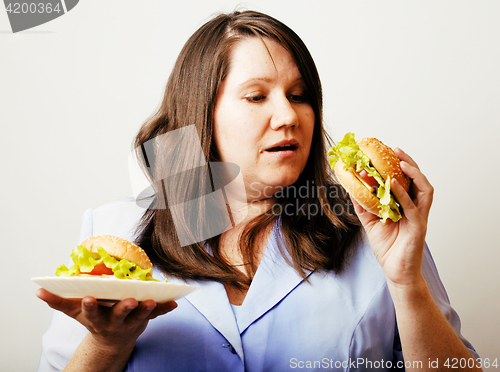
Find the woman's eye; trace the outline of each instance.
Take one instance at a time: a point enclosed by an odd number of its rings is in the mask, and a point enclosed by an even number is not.
[[[265,97],[264,95],[255,95],[257,96],[252,96],[246,97],[247,101],[252,102],[259,102],[266,98]]]
[[[304,95],[296,94],[292,94],[294,95],[290,95],[289,98],[290,101],[296,103],[304,103],[308,101],[307,97]]]

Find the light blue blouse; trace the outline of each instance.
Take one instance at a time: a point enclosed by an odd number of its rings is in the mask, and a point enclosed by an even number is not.
[[[278,249],[279,230],[275,226],[261,262],[243,303],[235,317],[223,285],[217,282],[187,281],[201,288],[176,302],[178,306],[174,311],[150,321],[145,331],[138,339],[126,370],[135,372],[184,371],[242,372],[302,370],[307,371],[388,371],[403,364],[394,308],[383,273],[366,240],[357,246],[346,270],[339,275],[330,272],[314,271],[309,273],[306,281],[285,261]],[[43,338],[43,350],[38,371],[62,371],[87,331],[79,323],[59,312],[54,312],[50,326]],[[110,234],[133,240],[132,230],[143,210],[130,200],[107,205],[84,213],[81,240],[91,235]],[[427,246],[421,270],[438,305],[466,346],[476,355],[474,349],[460,333],[460,321],[456,312],[452,309]],[[169,277],[172,283],[180,280]]]

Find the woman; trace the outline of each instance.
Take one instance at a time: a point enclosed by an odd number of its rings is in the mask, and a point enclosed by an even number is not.
[[[57,311],[45,338],[40,370],[119,371],[126,368],[132,371],[281,371],[296,368],[312,370],[431,370],[454,358],[473,359],[475,351],[459,333],[460,323],[448,300],[424,241],[433,189],[414,161],[400,149],[396,150],[403,172],[414,181],[408,195],[394,179],[391,186],[405,213],[401,221],[384,225],[353,201],[356,216],[342,189],[333,180],[326,161],[326,135],[323,129],[321,87],[313,59],[297,35],[279,21],[254,11],[220,15],[203,26],[187,41],[171,74],[160,109],[140,130],[136,142],[156,195],[141,218],[136,240],[147,252],[156,267],[173,281],[185,281],[201,288],[176,303],[156,304],[152,301],[123,300],[111,308],[100,307],[92,296],[80,302],[60,299],[41,289],[37,295]],[[223,203],[229,205],[230,226],[213,228],[207,216],[214,204],[199,202],[193,209],[172,208],[172,200],[193,200],[210,187],[211,178],[179,171],[194,168],[209,171],[209,166],[198,167],[206,159],[208,164],[237,163],[242,175],[237,183],[245,192],[228,192]],[[133,235],[124,230],[137,224],[138,208],[134,202],[120,202],[85,213],[82,237],[120,229],[126,239]],[[162,135],[194,124],[199,136],[202,156],[181,156],[183,149],[171,145]],[[188,226],[207,226],[221,232],[181,245],[180,236],[200,236]],[[167,197],[162,197],[162,180],[173,174],[182,174],[169,184]],[[156,139],[153,152],[146,146]],[[218,212],[223,215],[225,204]]]

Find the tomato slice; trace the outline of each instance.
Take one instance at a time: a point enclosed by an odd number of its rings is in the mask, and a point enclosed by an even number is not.
[[[362,170],[362,171],[358,173],[359,177],[367,184],[371,187],[373,188],[377,188],[379,185],[376,179],[368,175],[366,171],[364,170]]]
[[[366,171],[365,170],[361,170],[359,173],[357,170],[357,165],[355,165],[354,168],[357,173],[358,177],[363,181],[369,186],[374,189],[377,189],[379,186],[379,184],[376,179],[368,175]]]
[[[113,272],[111,268],[106,267],[104,263],[103,263],[96,265],[91,272],[85,274],[95,275],[99,275],[98,276],[105,274],[103,275],[113,275]]]

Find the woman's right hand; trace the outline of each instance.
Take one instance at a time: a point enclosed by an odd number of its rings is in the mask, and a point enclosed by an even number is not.
[[[174,309],[178,306],[175,301],[158,304],[152,300],[147,300],[140,303],[133,299],[126,299],[121,301],[110,307],[98,305],[97,300],[90,296],[85,297],[81,300],[74,300],[61,298],[41,288],[36,293],[37,297],[44,301],[52,308],[62,312],[78,321],[87,328],[92,336],[93,341],[99,346],[106,347],[127,349],[127,346],[134,345],[136,340],[145,329],[149,321]]]

